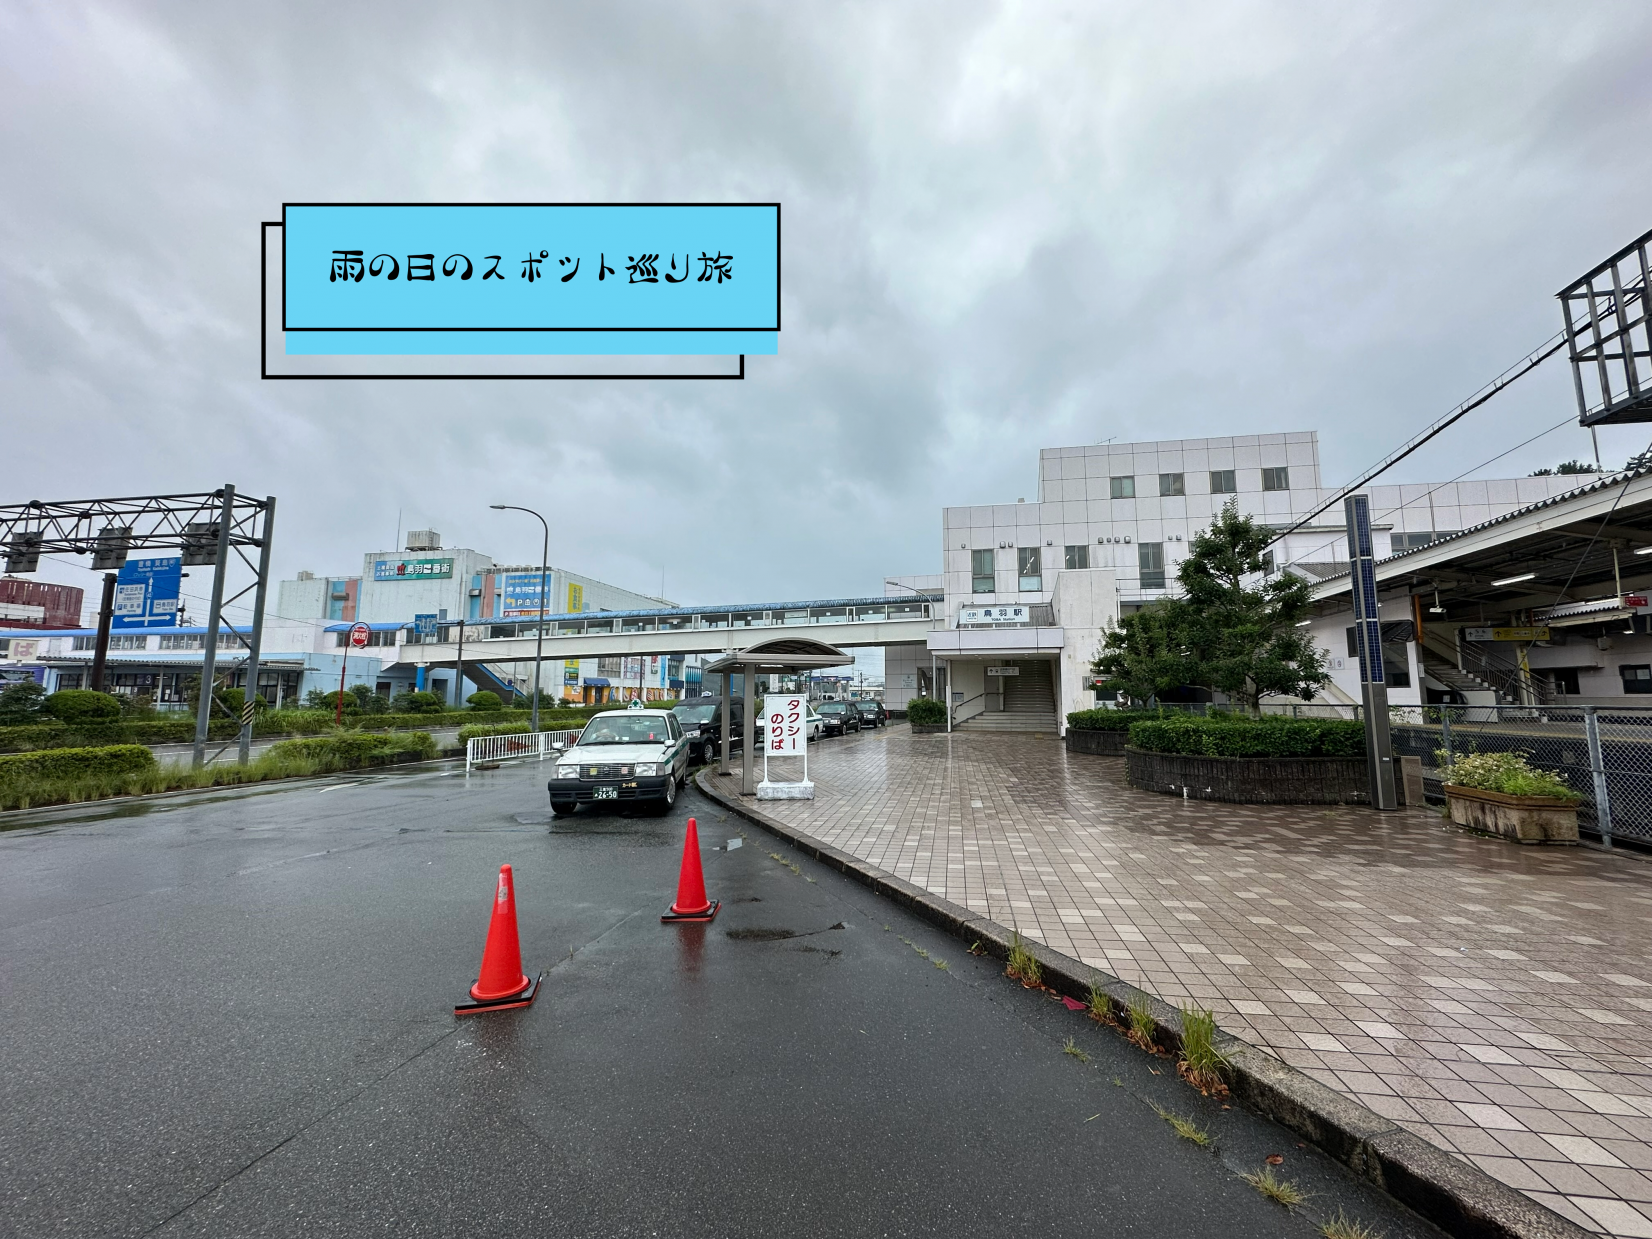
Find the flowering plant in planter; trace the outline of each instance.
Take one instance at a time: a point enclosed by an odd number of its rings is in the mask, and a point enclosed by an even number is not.
[[[1510,796],[1541,797],[1574,801],[1580,801],[1582,797],[1554,773],[1530,768],[1524,753],[1508,752],[1470,753],[1452,759],[1442,750],[1437,753],[1443,780],[1447,785],[1495,792]]]
[[[1506,836],[1523,843],[1578,841],[1577,815],[1582,797],[1554,773],[1531,768],[1524,753],[1472,753],[1451,761],[1443,751],[1438,753],[1450,817],[1457,824]]]

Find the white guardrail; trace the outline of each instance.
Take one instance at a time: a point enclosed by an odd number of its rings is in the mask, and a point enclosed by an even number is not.
[[[580,733],[580,729],[474,737],[466,742],[466,775],[478,764],[537,757],[541,761],[555,749],[568,748]]]

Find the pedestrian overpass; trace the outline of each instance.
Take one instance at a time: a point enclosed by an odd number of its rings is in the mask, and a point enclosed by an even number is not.
[[[474,620],[464,623],[462,657],[466,671],[494,664],[520,664],[534,661],[543,630],[542,657],[548,661],[611,657],[733,653],[786,629],[838,648],[924,644],[941,611],[942,594],[936,592],[893,598],[880,597],[555,614],[533,619]],[[457,666],[461,657],[459,624],[439,624],[433,637],[408,630],[396,662],[425,668]],[[349,625],[334,625],[343,644]]]

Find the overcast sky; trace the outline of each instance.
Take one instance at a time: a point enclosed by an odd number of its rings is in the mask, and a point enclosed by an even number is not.
[[[1035,498],[1039,446],[1318,429],[1327,481],[1345,480],[1558,330],[1557,288],[1652,226],[1652,6],[1634,2],[1040,4],[88,4],[0,0],[0,502],[237,487],[280,497],[277,574],[360,572],[363,551],[389,548],[399,522],[513,562],[537,557],[538,525],[489,502],[533,505],[553,517],[552,561],[627,587],[687,601],[769,600],[880,592],[884,574],[938,571],[941,506]],[[752,357],[743,383],[283,383],[258,380],[258,227],[287,201],[781,201],[784,211],[784,324],[778,357]],[[1556,360],[1394,475],[1440,481],[1574,414],[1568,371]],[[1489,467],[1485,476],[1514,476],[1591,450],[1575,423]],[[1602,432],[1608,465],[1646,446],[1645,430]],[[83,567],[53,563],[40,576],[89,586]]]

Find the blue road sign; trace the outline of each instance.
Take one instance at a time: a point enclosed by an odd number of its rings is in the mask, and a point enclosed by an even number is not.
[[[416,614],[414,618],[414,631],[422,637],[427,638],[432,638],[437,634],[438,615],[434,613]]]
[[[112,629],[135,629],[172,627],[176,624],[181,595],[182,558],[129,559],[119,571],[116,584],[112,623]]]

